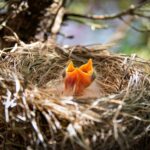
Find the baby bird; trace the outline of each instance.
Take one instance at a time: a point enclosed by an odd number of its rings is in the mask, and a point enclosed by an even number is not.
[[[98,87],[94,81],[96,77],[95,71],[94,71],[92,59],[89,59],[87,63],[82,65],[79,67],[74,67],[74,65],[72,61],[71,61],[65,70],[63,77],[64,77],[64,86],[63,95],[66,96],[73,96],[88,97],[98,97],[99,94]]]

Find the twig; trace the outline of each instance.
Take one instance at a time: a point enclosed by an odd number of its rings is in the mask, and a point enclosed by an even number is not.
[[[14,32],[12,28],[4,24],[5,25],[1,25],[8,30],[13,34],[14,38],[15,39],[11,39],[16,42],[20,45],[22,46],[26,44],[22,41],[20,39],[16,32],[15,31]],[[4,36],[4,38],[8,38],[9,39],[8,37],[10,36]]]
[[[87,19],[96,20],[109,20],[119,18],[123,16],[130,15],[137,15],[141,17],[143,17],[143,15],[138,14],[140,13],[135,13],[135,9],[136,10],[144,5],[145,5],[146,2],[149,2],[147,1],[145,1],[145,2],[140,4],[136,6],[132,5],[127,9],[119,13],[114,14],[110,15],[87,15],[74,13],[68,12],[65,13],[65,16],[70,19],[69,17],[75,17]]]
[[[134,30],[138,32],[150,32],[150,30],[148,29],[141,29],[136,27],[132,25],[127,22],[121,17],[120,20],[124,22],[125,24],[129,26]]]
[[[53,34],[57,34],[59,31],[61,26],[62,20],[63,22],[64,9],[65,8],[61,7],[58,12],[53,25],[51,29],[51,31]]]
[[[150,19],[150,16],[145,15],[141,13],[134,12],[134,14],[140,17],[141,17],[145,18]]]
[[[64,6],[65,4],[65,0],[63,0],[59,2],[60,3],[56,5],[59,5],[56,7],[58,7],[56,11],[54,19],[50,28],[51,28],[52,38],[55,39],[56,39],[56,36],[59,31],[61,27],[62,21],[63,23],[63,19],[65,12]]]

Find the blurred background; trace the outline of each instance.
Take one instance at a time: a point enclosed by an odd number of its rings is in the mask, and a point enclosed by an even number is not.
[[[116,44],[111,50],[116,52],[129,54],[134,53],[136,53],[141,57],[148,59],[150,58],[150,33],[149,31],[145,32],[139,30],[144,28],[147,27],[150,31],[150,21],[146,18],[135,19],[130,16],[125,16],[124,19],[126,23],[117,18],[112,20],[103,20],[99,21],[91,20],[84,20],[80,18],[76,18],[65,22],[61,29],[61,32],[67,36],[74,36],[71,39],[60,36],[58,38],[58,42],[62,44],[71,45],[84,45],[95,44],[102,43],[100,44],[111,43],[116,43]],[[118,13],[128,8],[132,5],[137,5],[143,1],[135,0],[118,0],[120,1],[114,0],[74,0],[68,5],[68,9],[72,12],[75,12],[81,14],[87,14],[104,15],[108,14],[109,15],[116,13]],[[140,10],[142,11],[150,18],[150,6],[149,2]]]
[[[21,40],[27,43],[35,42],[40,40],[43,41],[47,40],[49,35],[50,37],[53,33],[53,29],[57,29],[54,33],[57,35],[55,40],[61,45],[83,45],[100,44],[115,43],[115,45],[110,49],[115,52],[129,54],[129,55],[135,53],[142,57],[146,59],[150,59],[150,0],[35,0],[16,0],[18,1],[10,0],[0,0],[0,48],[4,48],[13,45],[4,40],[3,36],[4,37],[8,36],[14,32],[18,35]],[[99,19],[87,19],[83,17],[68,15],[73,13],[77,14],[88,15],[111,15],[116,14],[139,5],[141,5],[135,12],[140,15],[133,15],[130,11],[128,15],[123,15],[122,17],[118,17],[111,19],[97,20]],[[59,14],[58,12],[61,8],[65,8],[65,13]],[[60,18],[56,19],[58,14]]]

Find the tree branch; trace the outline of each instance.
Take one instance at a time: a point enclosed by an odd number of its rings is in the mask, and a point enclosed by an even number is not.
[[[129,22],[127,22],[122,18],[119,19],[125,23],[125,24],[129,26],[134,30],[138,32],[150,32],[150,30],[148,29],[141,29],[134,26],[130,24],[127,23]]]
[[[72,17],[76,17],[81,18],[95,20],[109,20],[113,19],[120,18],[127,15],[133,15],[131,16],[136,15],[137,15],[141,17],[145,17],[149,18],[148,16],[144,16],[138,13],[135,13],[135,11],[139,8],[140,8],[148,2],[149,1],[145,1],[145,2],[140,4],[136,6],[132,5],[127,9],[119,13],[114,14],[110,15],[87,15],[74,13],[70,12],[66,12],[65,15],[66,18]]]

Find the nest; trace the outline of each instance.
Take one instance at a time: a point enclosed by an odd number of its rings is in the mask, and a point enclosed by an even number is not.
[[[103,149],[107,150],[112,149],[148,149],[150,145],[149,145],[148,141],[150,138],[150,91],[150,62],[141,59],[134,55],[130,56],[112,54],[107,51],[108,45],[85,46],[61,47],[53,43],[49,43],[49,44],[37,42],[37,43],[16,45],[12,48],[1,51],[0,64],[0,135],[0,147],[7,149],[85,149],[87,150],[94,149],[98,150]],[[86,62],[89,58],[93,59],[94,66],[97,73],[97,81],[103,91],[103,96],[93,99],[86,98],[81,101],[76,97],[59,97],[56,92],[51,91],[51,87],[55,88],[55,84],[61,77],[61,73],[70,59],[77,65],[80,65]]]

